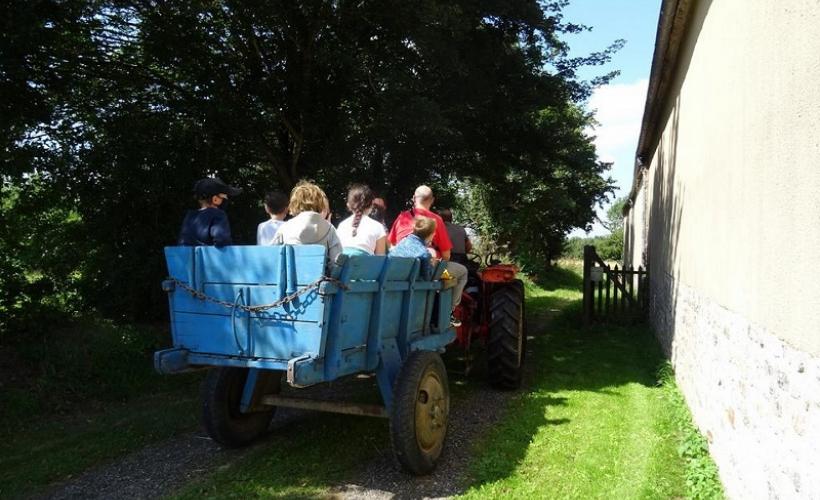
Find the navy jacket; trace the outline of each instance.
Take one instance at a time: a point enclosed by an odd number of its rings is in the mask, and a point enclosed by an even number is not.
[[[223,210],[216,208],[207,208],[199,210],[189,210],[186,214],[181,227],[178,244],[186,246],[195,246],[206,245],[223,246],[232,244],[231,232],[227,215]]]

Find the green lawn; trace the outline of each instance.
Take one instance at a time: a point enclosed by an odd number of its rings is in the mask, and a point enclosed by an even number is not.
[[[47,484],[74,476],[102,462],[110,461],[154,442],[169,438],[181,432],[197,428],[198,405],[196,399],[198,382],[192,382],[189,387],[181,386],[179,390],[136,398],[125,403],[112,403],[103,411],[85,412],[68,417],[53,417],[41,420],[4,437],[0,444],[0,498],[11,496],[23,496],[41,489]]]
[[[468,498],[720,498],[722,494],[714,466],[679,394],[655,340],[645,326],[620,327],[598,326],[586,330],[580,329],[580,282],[577,274],[563,272],[549,277],[543,288],[528,286],[530,327],[545,329],[548,335],[535,338],[534,353],[529,362],[533,369],[528,391],[513,400],[503,423],[476,445],[476,456],[471,469],[472,487],[463,495]]]
[[[15,495],[23,496],[41,490],[49,484],[73,476],[101,463],[108,462],[147,445],[196,428],[198,424],[198,385],[202,375],[197,373],[170,377],[155,374],[152,364],[152,352],[169,341],[167,331],[156,327],[115,325],[109,322],[90,320],[55,330],[44,340],[37,338],[17,349],[16,366],[27,376],[20,376],[17,385],[6,383],[0,387],[0,497]]]
[[[514,395],[500,422],[476,444],[465,497],[492,498],[720,498],[721,490],[703,438],[698,434],[653,338],[645,327],[595,327],[584,331],[579,326],[580,285],[577,270],[558,268],[527,286],[527,314],[530,333],[539,332],[532,340],[533,355],[527,360],[531,370],[526,390]],[[43,417],[18,426],[0,441],[0,496],[35,492],[50,482],[75,475],[100,462],[109,461],[148,444],[197,427],[197,375],[156,380],[145,369],[128,384],[135,390],[155,384],[155,394],[134,397],[123,403],[109,403],[101,410],[79,412],[72,417]],[[317,413],[281,427],[236,461],[216,469],[202,481],[194,482],[176,494],[180,497],[271,497],[310,498],[327,495],[330,488],[357,477],[363,464],[390,448],[386,420]],[[451,384],[455,400],[471,397],[471,385]]]

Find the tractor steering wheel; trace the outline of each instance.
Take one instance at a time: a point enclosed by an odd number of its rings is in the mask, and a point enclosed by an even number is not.
[[[481,255],[478,254],[474,252],[470,252],[468,253],[467,254],[467,258],[471,263],[475,264],[480,267],[484,265],[484,261]]]

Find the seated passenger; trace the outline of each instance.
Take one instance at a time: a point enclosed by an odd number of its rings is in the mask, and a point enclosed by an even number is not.
[[[337,232],[343,247],[343,253],[350,255],[384,255],[386,251],[386,231],[383,225],[367,215],[373,206],[374,196],[372,190],[364,184],[354,184],[349,189],[347,200],[347,208],[353,214],[338,225]]]
[[[460,225],[453,223],[452,210],[448,208],[439,210],[439,214],[444,222],[446,229],[452,245],[451,252],[451,261],[467,266],[468,262],[467,254],[472,250],[472,244],[464,227]]]
[[[284,222],[288,212],[289,199],[285,194],[279,191],[274,191],[266,194],[264,201],[264,208],[270,219],[263,222],[258,225],[257,232],[257,245],[271,245],[274,237],[279,228]]]
[[[390,244],[394,245],[401,241],[412,229],[413,218],[418,215],[434,219],[436,223],[436,228],[431,247],[435,249],[442,260],[449,261],[451,257],[452,244],[443,221],[440,216],[430,210],[435,200],[431,187],[421,185],[417,188],[413,197],[413,209],[401,212],[394,222],[388,237]],[[468,271],[465,266],[456,262],[447,262],[447,272],[455,281],[455,287],[453,299],[454,308],[460,304],[462,293],[467,282]]]
[[[326,195],[321,188],[307,181],[300,181],[291,192],[289,204],[289,211],[293,218],[283,223],[279,228],[272,240],[273,245],[289,244],[293,245],[304,244],[315,244],[324,245],[327,249],[327,257],[332,264],[342,250],[341,243],[333,226],[323,217],[322,213],[328,211]]]
[[[432,279],[433,271],[433,258],[431,254],[428,250],[428,246],[432,240],[436,230],[436,222],[434,219],[422,216],[416,216],[413,221],[413,228],[412,233],[403,238],[397,245],[390,250],[389,257],[406,257],[419,258],[421,262],[420,275],[424,280],[428,280]]]
[[[389,231],[385,223],[386,221],[386,204],[383,198],[377,197],[374,198],[372,206],[368,216],[372,219],[378,222],[385,228],[385,232]]]
[[[183,220],[178,240],[178,245],[185,246],[198,246],[211,245],[219,247],[232,244],[231,231],[227,216],[225,212],[230,196],[235,196],[241,193],[241,189],[229,186],[218,178],[203,178],[196,182],[193,189],[195,197],[199,204],[199,210],[189,210]]]

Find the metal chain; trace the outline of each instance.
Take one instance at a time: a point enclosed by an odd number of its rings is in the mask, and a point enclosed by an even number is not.
[[[202,292],[191,287],[186,283],[172,277],[167,278],[175,283],[175,285],[188,292],[193,296],[198,299],[216,304],[231,309],[238,309],[249,313],[260,312],[275,308],[291,302],[308,292],[319,287],[324,282],[330,282],[343,289],[349,289],[346,285],[337,279],[325,276],[323,276],[313,282],[278,300],[272,303],[260,305],[244,305],[226,301],[209,296]]]

